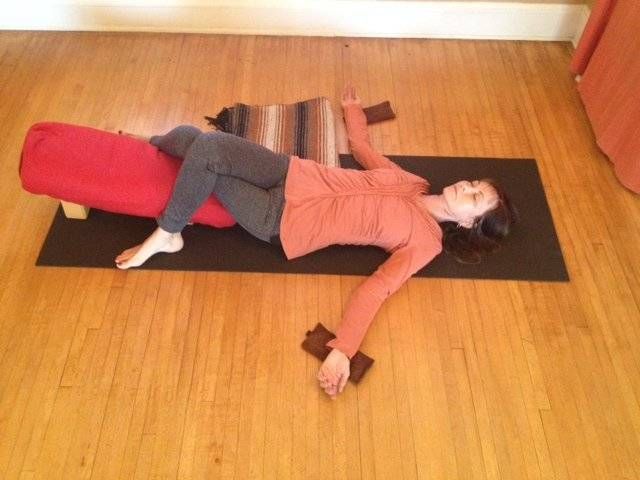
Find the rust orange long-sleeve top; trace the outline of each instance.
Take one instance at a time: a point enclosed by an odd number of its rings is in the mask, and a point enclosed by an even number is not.
[[[372,149],[367,131],[366,118],[360,105],[349,105],[344,111],[351,150],[355,158],[366,170],[362,171],[323,166],[313,161],[291,157],[285,188],[285,204],[281,222],[280,237],[285,254],[289,260],[333,244],[374,245],[382,248],[392,255],[353,292],[347,304],[335,339],[326,344],[338,349],[351,358],[356,353],[375,315],[386,298],[399,289],[409,278],[432,260],[442,249],[442,231],[435,219],[426,212],[420,201],[421,195],[428,192],[429,184],[426,180],[404,170],[387,158]]]

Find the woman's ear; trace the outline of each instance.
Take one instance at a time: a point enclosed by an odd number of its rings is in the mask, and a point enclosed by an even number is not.
[[[466,228],[470,228],[473,226],[474,222],[474,218],[467,218],[467,219],[459,221],[458,224],[460,226]]]

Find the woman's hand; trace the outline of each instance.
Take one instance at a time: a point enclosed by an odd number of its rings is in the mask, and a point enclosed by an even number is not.
[[[326,358],[321,366],[317,376],[320,386],[332,399],[336,398],[337,394],[342,392],[350,375],[350,361],[346,354],[334,348]]]
[[[344,90],[342,95],[342,99],[341,103],[343,108],[352,105],[361,105],[361,101],[356,92],[355,87],[350,84],[347,84]]]

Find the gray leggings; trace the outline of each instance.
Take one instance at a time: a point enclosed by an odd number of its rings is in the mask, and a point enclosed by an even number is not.
[[[284,185],[289,163],[289,155],[277,154],[266,148],[245,139],[222,132],[202,132],[194,126],[182,125],[164,135],[151,137],[150,142],[164,152],[183,160],[170,200],[161,216],[156,221],[163,230],[173,233],[180,232],[207,198],[213,193],[244,229],[261,240],[277,243],[284,202]]]

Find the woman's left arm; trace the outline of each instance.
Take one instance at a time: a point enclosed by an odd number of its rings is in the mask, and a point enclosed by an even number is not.
[[[337,348],[351,358],[355,355],[370,325],[383,302],[394,293],[415,273],[430,261],[437,252],[432,254],[416,245],[399,248],[370,276],[352,293],[346,306],[341,324],[336,332],[336,338],[326,344],[331,347]]]
[[[318,374],[318,379],[322,388],[333,397],[339,392],[337,387],[345,385],[349,372],[344,370],[344,359],[350,359],[354,356],[363,340],[370,325],[383,302],[403,285],[410,277],[427,264],[441,251],[441,246],[436,244],[431,248],[426,245],[408,245],[398,249],[369,277],[352,293],[344,312],[342,321],[336,332],[336,338],[325,344],[340,352],[333,355],[331,359],[327,357]],[[336,368],[343,367],[335,374]],[[339,384],[335,381],[337,376]],[[343,378],[346,372],[347,378]],[[338,359],[342,355],[343,359]]]

